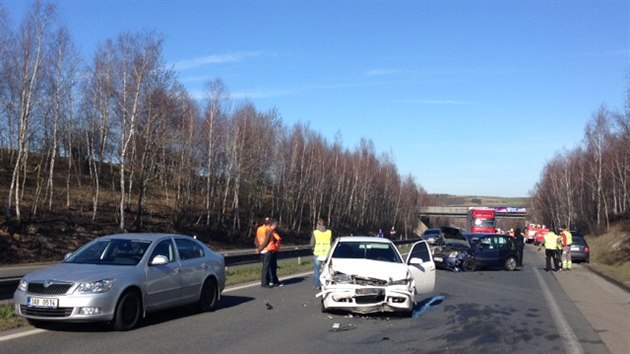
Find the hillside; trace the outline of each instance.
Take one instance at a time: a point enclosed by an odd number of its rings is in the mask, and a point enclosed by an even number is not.
[[[613,223],[608,231],[600,235],[587,235],[587,241],[591,249],[591,262],[589,266],[596,271],[602,273],[618,282],[622,284],[628,289],[630,289],[630,220]]]

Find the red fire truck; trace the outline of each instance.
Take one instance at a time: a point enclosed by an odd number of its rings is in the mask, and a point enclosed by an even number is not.
[[[496,233],[496,214],[495,209],[491,208],[470,208],[467,213],[467,222],[466,229],[467,233]]]

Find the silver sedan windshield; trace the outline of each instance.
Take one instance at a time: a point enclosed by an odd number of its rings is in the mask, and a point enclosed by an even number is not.
[[[65,263],[95,264],[116,265],[137,265],[144,255],[151,242],[147,240],[113,239],[101,240],[91,243],[80,249],[65,261]]]

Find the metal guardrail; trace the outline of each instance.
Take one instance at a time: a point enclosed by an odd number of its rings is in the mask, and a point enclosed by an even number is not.
[[[252,249],[247,251],[237,252],[229,252],[224,255],[225,263],[225,267],[259,263],[261,260],[260,255],[255,253]],[[20,280],[25,274],[17,274],[6,277],[0,277],[0,300],[6,300],[11,298]],[[278,259],[288,259],[302,257],[310,257],[312,254],[312,249],[308,246],[285,246],[285,249],[278,253]],[[418,241],[418,239],[413,239],[411,240],[404,240],[392,241],[397,245],[406,244]]]

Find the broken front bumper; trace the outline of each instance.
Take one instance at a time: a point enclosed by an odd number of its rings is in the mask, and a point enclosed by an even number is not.
[[[362,314],[381,312],[408,312],[412,311],[414,303],[413,292],[405,286],[399,285],[380,287],[353,285],[345,285],[330,285],[322,287],[322,291],[315,296],[322,298],[322,305],[324,310],[336,310],[347,311]]]

